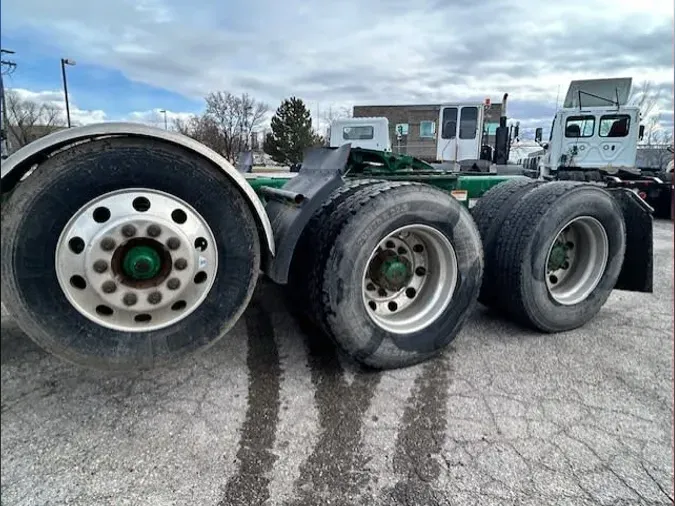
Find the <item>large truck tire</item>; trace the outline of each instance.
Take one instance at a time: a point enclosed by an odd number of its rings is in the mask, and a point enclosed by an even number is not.
[[[289,280],[287,287],[289,311],[296,317],[301,319],[308,318],[313,325],[322,326],[315,316],[319,310],[319,302],[310,297],[310,293],[315,291],[314,285],[322,274],[316,269],[326,261],[317,257],[322,253],[321,246],[330,240],[325,237],[328,231],[326,223],[335,213],[342,212],[342,206],[346,199],[363,188],[383,182],[381,180],[360,178],[348,180],[331,194],[315,213],[305,227],[298,241],[289,273]]]
[[[594,185],[571,182],[550,182],[536,188],[520,199],[504,222],[497,238],[495,270],[499,295],[498,308],[514,320],[537,330],[550,333],[570,330],[582,326],[597,314],[606,301],[617,281],[622,266],[626,244],[625,224],[621,210],[612,196],[602,188]]]
[[[214,345],[236,323],[252,296],[260,266],[260,238],[252,212],[241,192],[208,160],[168,142],[117,137],[80,144],[55,154],[15,189],[4,209],[2,223],[2,300],[23,331],[44,349],[66,360],[83,366],[109,370],[147,369]]]
[[[385,182],[364,187],[348,197],[336,212],[327,218],[313,268],[315,279],[309,286],[315,319],[344,352],[361,363],[377,369],[388,369],[408,366],[428,359],[442,352],[456,336],[476,304],[483,266],[480,238],[469,212],[457,201],[441,191],[426,185],[407,182]]]
[[[482,305],[491,306],[499,296],[496,282],[499,275],[495,267],[497,250],[496,245],[496,238],[511,210],[520,199],[530,191],[544,183],[545,182],[523,177],[503,182],[492,188],[482,196],[471,210],[472,215],[481,238],[484,255],[484,272],[478,300]]]

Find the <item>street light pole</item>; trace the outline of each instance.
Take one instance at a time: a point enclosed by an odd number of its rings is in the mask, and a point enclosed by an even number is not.
[[[67,125],[69,129],[71,126],[69,103],[66,74],[65,67],[67,65],[73,66],[77,63],[73,60],[61,58],[61,66],[63,83],[65,99],[66,110],[67,120]]]
[[[167,115],[167,111],[164,109],[163,109],[158,112],[163,113],[164,117],[164,122],[165,130],[168,130]]]
[[[6,98],[3,77],[4,72],[0,68],[0,90],[2,113],[0,116],[0,158],[5,159],[9,154],[10,148],[11,148],[9,140],[9,127],[6,104]],[[12,69],[16,67],[16,62],[2,60],[1,55],[0,57],[0,65],[7,65],[8,69]],[[0,55],[4,54],[10,55],[15,53],[14,51],[5,49],[0,49]]]

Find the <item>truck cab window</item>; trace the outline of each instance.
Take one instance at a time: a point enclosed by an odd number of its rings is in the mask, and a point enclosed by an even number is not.
[[[369,140],[374,138],[374,128],[371,126],[353,126],[349,127],[343,127],[343,140]]]
[[[478,111],[478,107],[463,107],[461,111],[459,135],[459,139],[475,139],[477,131]]]
[[[594,135],[595,116],[572,116],[567,119],[565,126],[565,137],[569,138],[590,137]]]
[[[626,115],[605,115],[600,118],[599,131],[599,135],[602,137],[623,137],[627,136],[630,128],[630,116]]]
[[[452,139],[456,137],[457,125],[457,108],[453,107],[449,108],[445,108],[443,112],[443,116],[442,139]]]

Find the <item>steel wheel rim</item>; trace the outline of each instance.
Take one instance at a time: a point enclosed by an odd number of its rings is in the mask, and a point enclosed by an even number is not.
[[[583,301],[593,292],[603,276],[609,258],[609,241],[605,228],[597,219],[587,216],[583,216],[574,219],[563,226],[550,246],[546,260],[546,282],[549,293],[556,302],[563,305],[573,305]],[[561,247],[564,251],[561,255]]]
[[[170,194],[155,190],[136,188],[115,191],[100,196],[81,207],[66,224],[58,240],[55,255],[55,268],[59,284],[69,302],[81,315],[103,327],[126,332],[140,332],[165,328],[182,320],[198,308],[207,296],[215,280],[218,264],[218,253],[215,238],[209,226],[197,211],[184,201]],[[156,264],[158,257],[160,262],[159,269]]]
[[[458,271],[457,257],[454,248],[448,238],[441,232],[427,225],[417,224],[399,228],[380,241],[368,260],[362,276],[362,299],[368,315],[377,326],[388,332],[399,334],[408,334],[417,332],[429,326],[439,318],[449,305],[457,285]],[[408,275],[393,280],[380,275],[383,263],[389,263],[384,268],[388,275],[392,265],[390,252],[394,252],[398,260],[410,270]],[[393,264],[396,276],[398,266]]]

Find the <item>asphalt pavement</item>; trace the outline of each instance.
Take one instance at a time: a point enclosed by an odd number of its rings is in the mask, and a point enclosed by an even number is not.
[[[654,225],[655,293],[648,295],[615,291],[598,316],[582,329],[558,335],[540,335],[499,319],[481,306],[443,357],[409,369],[370,374],[339,358],[330,344],[302,328],[284,309],[278,287],[262,282],[249,309],[234,331],[213,348],[173,367],[137,374],[112,376],[75,367],[44,353],[25,336],[6,313],[2,315],[1,368],[1,505],[348,505],[673,505],[673,224],[659,220]]]

